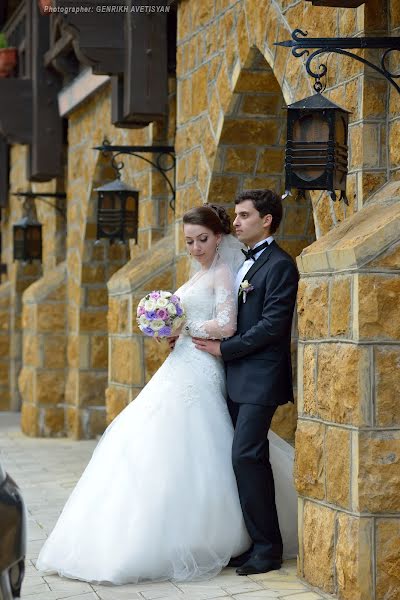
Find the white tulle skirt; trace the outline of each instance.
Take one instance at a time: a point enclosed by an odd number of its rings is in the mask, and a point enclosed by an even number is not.
[[[109,426],[95,450],[91,460],[66,504],[56,525],[41,551],[36,565],[39,570],[86,581],[117,584],[134,583],[144,580],[193,580],[213,577],[227,564],[230,558],[245,551],[251,543],[243,521],[231,459],[233,429],[225,401],[225,385],[222,364],[218,359],[196,350],[188,340],[179,341],[177,346],[141,393]],[[272,434],[271,457],[275,474],[278,504],[287,555],[296,554],[296,503],[292,480],[293,457],[290,446]]]

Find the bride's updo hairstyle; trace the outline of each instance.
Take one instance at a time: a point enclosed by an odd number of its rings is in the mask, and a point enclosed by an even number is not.
[[[209,229],[215,234],[223,233],[224,234],[231,234],[231,221],[229,216],[224,207],[218,205],[208,204],[204,204],[204,205],[192,208],[183,215],[183,224],[201,225]]]

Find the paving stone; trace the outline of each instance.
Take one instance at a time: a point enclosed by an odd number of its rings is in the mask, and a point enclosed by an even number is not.
[[[239,578],[233,568],[226,568],[216,577],[207,581],[178,583],[166,582],[150,582],[117,586],[92,585],[88,583],[61,578],[55,575],[43,575],[35,569],[36,560],[44,540],[54,526],[67,499],[89,460],[96,445],[96,441],[72,441],[60,439],[34,439],[26,437],[19,432],[19,416],[2,413],[0,427],[0,461],[21,488],[28,510],[28,551],[26,563],[26,574],[22,590],[21,600],[218,600],[324,600],[329,597],[310,589],[296,577],[296,560],[285,561],[279,571]]]

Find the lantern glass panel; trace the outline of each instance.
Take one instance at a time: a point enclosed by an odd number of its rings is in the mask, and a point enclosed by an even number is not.
[[[13,230],[14,238],[14,260],[24,260],[24,245],[25,247],[24,241],[25,237],[24,232],[24,228],[18,226],[14,226]]]
[[[41,237],[41,226],[36,226],[32,225],[27,227],[26,233],[27,247],[30,260],[31,259],[41,259],[42,242]]]
[[[325,173],[327,158],[327,144],[329,140],[329,124],[322,113],[315,113],[302,116],[293,124],[293,139],[296,149],[296,156],[293,167],[293,172],[304,181],[311,181],[316,179]]]
[[[124,227],[125,237],[128,239],[137,238],[137,198],[132,195],[128,195],[126,199],[125,226]]]
[[[104,234],[108,237],[119,237],[121,229],[122,211],[123,199],[120,197],[123,195],[118,192],[108,192],[106,193],[101,193],[99,199],[99,220],[103,234]]]

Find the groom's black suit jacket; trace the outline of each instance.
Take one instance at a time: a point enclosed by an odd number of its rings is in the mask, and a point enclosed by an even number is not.
[[[226,367],[228,395],[232,401],[239,403],[259,404],[269,406],[276,406],[293,400],[291,357],[290,346],[292,318],[295,304],[299,278],[297,268],[292,258],[273,241],[262,253],[244,277],[254,288],[248,295],[244,304],[242,294],[239,298],[237,330],[234,336],[221,342],[221,351]]]

